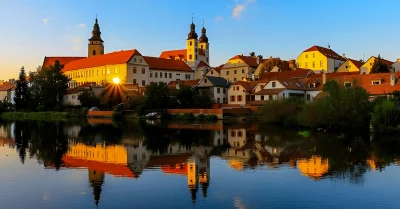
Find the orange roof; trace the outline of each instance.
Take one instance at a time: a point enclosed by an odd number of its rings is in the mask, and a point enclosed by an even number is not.
[[[381,61],[389,67],[393,65],[394,63],[394,62],[387,60],[386,60],[382,58],[381,57]],[[370,59],[373,58],[377,59],[377,57],[373,56],[372,55]]]
[[[65,167],[70,168],[86,168],[100,172],[103,172],[111,174],[115,176],[124,177],[136,178],[136,177],[129,168],[125,165],[121,164],[105,163],[92,161],[88,161],[83,159],[75,158],[70,156],[64,155],[62,158]]]
[[[196,67],[209,67],[209,66],[206,62],[202,61],[200,61],[199,65]]]
[[[239,55],[237,55],[233,57],[228,60],[232,60],[241,59],[243,62],[252,67],[258,67],[259,65],[260,64],[266,60],[259,58],[259,62],[257,65],[257,57],[247,56]]]
[[[361,68],[361,67],[364,63],[363,62],[351,59],[347,59],[354,64],[357,68]]]
[[[257,95],[273,95],[278,94],[286,89],[284,88],[277,88],[273,89],[265,89],[261,90],[254,94]]]
[[[196,86],[200,80],[201,79],[198,79],[194,80],[180,80],[179,83],[180,85],[187,86]],[[168,84],[168,86],[175,86],[177,85],[177,81],[170,81]]]
[[[127,63],[134,55],[142,56],[141,55],[137,50],[133,49],[134,50],[128,50],[109,53],[107,54],[99,55],[83,59],[72,61],[66,64],[63,69],[63,72],[80,69],[107,65],[111,65]]]
[[[297,68],[296,70],[290,71],[272,72],[265,72],[261,75],[260,80],[267,80],[273,78],[304,78],[314,73],[311,70],[307,69]]]
[[[169,59],[145,56],[143,57],[149,66],[150,69],[169,70],[182,71],[193,72],[193,71],[184,61],[180,60]]]
[[[164,51],[160,54],[159,58],[172,59],[178,58],[179,57],[181,59],[186,60],[187,56],[187,49],[180,49],[176,50],[172,50]],[[199,48],[199,55],[201,56],[205,56],[205,54],[204,50]]]
[[[16,86],[15,84],[12,84],[8,82],[3,83],[5,84],[0,85],[0,91],[3,91],[14,90]]]
[[[64,65],[72,61],[73,61],[86,58],[87,57],[45,57],[43,62],[42,67],[49,67],[54,64],[56,60],[60,60],[59,61],[61,65]]]
[[[221,72],[219,71],[223,68],[224,64],[221,64],[220,66],[212,68],[215,70],[219,73]]]
[[[239,85],[243,87],[246,91],[251,92],[258,83],[260,83],[260,81],[249,81],[251,82],[245,81],[238,81],[234,82],[231,86],[231,87],[235,85]]]
[[[317,52],[319,52],[326,56],[328,58],[339,60],[346,61],[346,59],[339,55],[337,53],[330,49],[319,46],[313,45],[315,46],[313,46],[303,52],[319,51]]]

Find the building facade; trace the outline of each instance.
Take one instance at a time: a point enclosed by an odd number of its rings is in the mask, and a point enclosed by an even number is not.
[[[297,67],[301,68],[310,69],[317,73],[322,72],[320,71],[324,70],[329,73],[331,73],[336,72],[336,71],[346,60],[343,54],[343,56],[338,55],[338,54],[329,48],[326,48],[318,46],[314,46],[304,51],[298,56],[297,61]]]

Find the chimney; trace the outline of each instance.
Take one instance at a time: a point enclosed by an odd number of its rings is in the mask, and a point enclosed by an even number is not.
[[[344,52],[342,55],[343,58],[346,58]]]
[[[252,76],[252,80],[255,81],[255,74],[253,72]]]
[[[324,70],[320,71],[322,72],[322,80],[323,86],[326,82],[326,74]]]
[[[390,78],[390,85],[393,86],[395,85],[396,81],[395,74],[393,73],[391,73]]]
[[[180,89],[180,79],[176,79],[176,89]]]
[[[15,79],[9,79],[9,83],[11,84],[15,84]]]
[[[261,64],[260,63],[260,58],[258,57],[257,56],[256,61],[257,65]]]
[[[292,70],[296,70],[296,63],[294,59],[290,59],[292,60],[289,60],[289,68]]]

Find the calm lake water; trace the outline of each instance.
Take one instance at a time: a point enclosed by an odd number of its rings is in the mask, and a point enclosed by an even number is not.
[[[333,135],[304,131],[295,131],[273,126],[259,126],[255,124],[187,124],[179,123],[161,124],[155,121],[127,122],[123,124],[113,124],[105,119],[78,124],[59,122],[0,122],[0,209],[23,208],[56,208],[60,209],[99,208],[109,209],[118,208],[237,208],[241,209],[262,208],[400,208],[399,196],[400,180],[400,137],[357,135]]]

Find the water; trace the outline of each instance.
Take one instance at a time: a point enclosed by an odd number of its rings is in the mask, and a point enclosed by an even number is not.
[[[400,140],[395,137],[362,136],[358,135],[334,135],[287,130],[283,128],[253,124],[186,124],[180,123],[160,124],[156,122],[131,122],[117,125],[103,119],[80,124],[52,122],[17,122],[0,124],[0,208],[57,208],[61,209],[96,208],[235,208],[243,209],[248,208],[400,208],[398,200],[398,188],[400,188]]]

